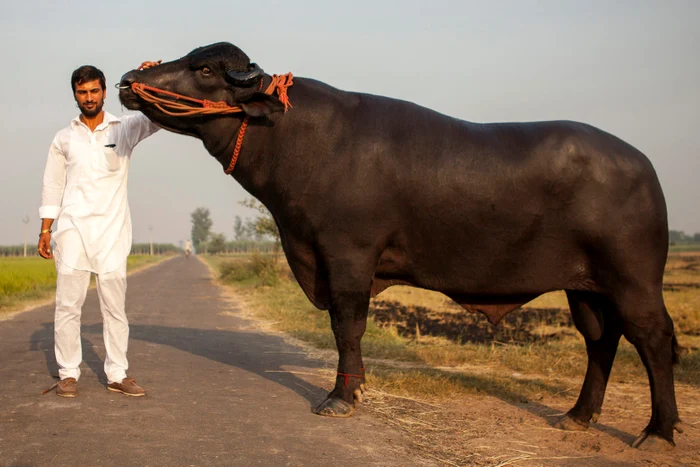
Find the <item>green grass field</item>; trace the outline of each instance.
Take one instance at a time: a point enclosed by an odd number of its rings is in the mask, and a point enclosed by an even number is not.
[[[54,262],[38,257],[30,257],[20,258],[0,258],[0,311],[22,300],[40,299],[46,292],[55,288],[56,275]]]
[[[48,260],[38,257],[0,257],[0,312],[13,311],[19,306],[38,300],[49,298],[55,292],[56,278],[54,260]],[[163,260],[165,256],[131,255],[127,261],[127,270],[132,271],[149,264]]]

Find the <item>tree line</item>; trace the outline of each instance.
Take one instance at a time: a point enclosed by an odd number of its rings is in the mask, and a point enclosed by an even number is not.
[[[153,243],[153,249],[154,255],[159,255],[171,253],[177,253],[182,252],[183,249],[171,243]],[[0,246],[0,256],[5,257],[20,256],[24,256],[24,245],[12,245],[10,246]],[[130,254],[139,255],[146,255],[150,254],[150,243],[140,243],[132,245]],[[36,250],[36,245],[27,244],[27,256],[39,256]]]
[[[240,204],[257,212],[256,217],[244,220],[239,216],[235,216],[233,225],[234,239],[229,241],[223,233],[215,233],[211,231],[213,224],[209,208],[198,207],[191,214],[191,221],[192,225],[191,236],[192,244],[197,252],[213,254],[228,253],[246,253],[255,252],[278,253],[280,248],[280,238],[277,226],[272,216],[262,203],[252,198],[244,200]]]
[[[255,200],[251,199],[243,202],[244,205],[258,211],[257,218],[244,220],[239,216],[235,216],[233,228],[234,232],[234,240],[228,240],[224,234],[211,232],[212,224],[209,208],[198,208],[191,214],[192,222],[192,242],[196,251],[215,254],[224,253],[249,253],[253,252],[274,253],[279,252],[280,246],[279,232],[273,218],[262,204]],[[669,230],[669,245],[700,244],[700,233],[689,235],[682,231]],[[183,248],[170,243],[153,243],[153,252],[157,255],[182,252]],[[0,257],[15,257],[24,255],[24,245],[11,245],[9,246],[0,246]],[[150,254],[150,243],[138,243],[132,245],[131,254],[146,255]],[[27,256],[38,256],[35,245],[27,243]]]
[[[153,243],[153,255],[160,255],[172,253],[181,253],[183,249],[171,243]],[[151,243],[139,243],[137,244],[132,244],[132,246],[130,254],[135,255],[149,255],[150,253]]]
[[[696,233],[692,235],[686,235],[685,232],[676,230],[669,230],[669,245],[700,243],[700,233]]]

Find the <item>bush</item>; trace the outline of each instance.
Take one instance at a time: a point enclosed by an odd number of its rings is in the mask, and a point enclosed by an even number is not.
[[[213,254],[217,254],[226,252],[227,248],[225,235],[221,234],[211,234],[210,240],[208,243],[208,253]]]
[[[221,263],[219,267],[220,277],[223,280],[239,282],[252,278],[255,274],[250,263],[244,263],[236,261],[227,261]]]
[[[262,256],[256,253],[252,257],[252,261],[251,266],[254,273],[261,281],[261,285],[266,286],[274,286],[279,284],[279,270],[275,256],[269,257]]]
[[[274,256],[265,256],[258,254],[252,254],[250,261],[231,260],[221,262],[217,267],[222,280],[237,282],[243,282],[251,279],[256,278],[260,281],[260,285],[267,286],[275,286],[279,284],[280,280],[280,270]]]

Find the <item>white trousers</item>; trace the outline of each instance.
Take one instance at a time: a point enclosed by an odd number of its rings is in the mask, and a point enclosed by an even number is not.
[[[55,319],[54,325],[55,353],[61,379],[72,377],[78,380],[80,376],[79,366],[82,361],[82,352],[80,332],[82,306],[85,300],[90,281],[91,272],[69,268],[56,257],[57,281]],[[96,275],[97,288],[103,321],[103,336],[106,353],[104,369],[109,383],[120,382],[125,378],[128,367],[127,355],[129,328],[125,310],[126,280],[126,261],[122,267],[114,272]]]

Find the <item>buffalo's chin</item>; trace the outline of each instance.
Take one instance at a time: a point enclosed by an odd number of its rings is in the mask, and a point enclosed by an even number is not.
[[[130,110],[140,110],[142,105],[141,99],[133,93],[132,89],[128,89],[124,90],[120,90],[119,95],[119,99],[121,103],[125,107]]]

